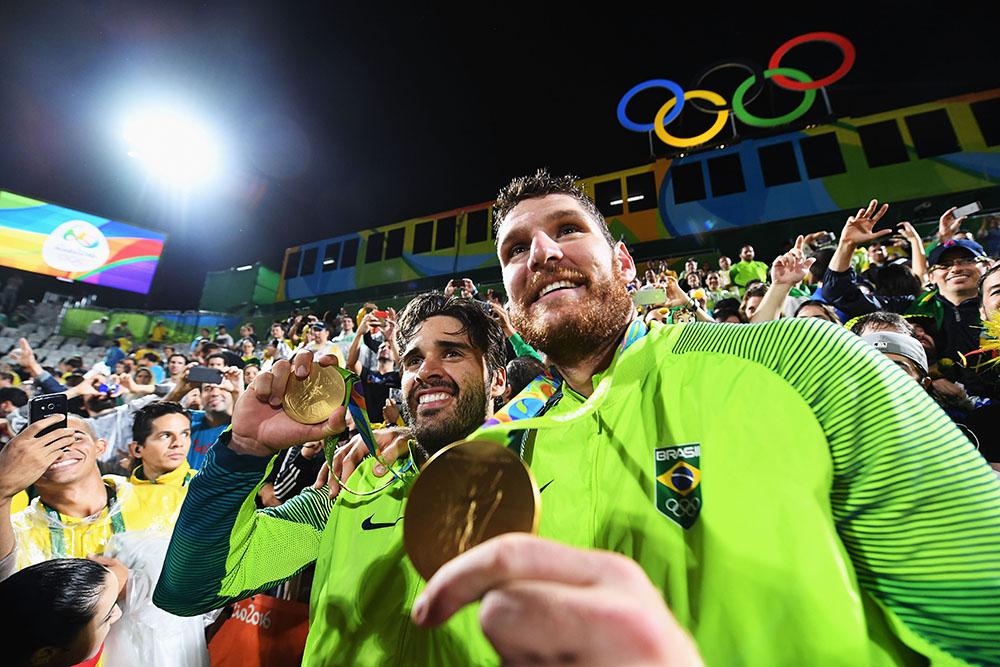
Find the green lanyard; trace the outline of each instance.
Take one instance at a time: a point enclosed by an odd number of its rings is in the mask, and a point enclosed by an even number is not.
[[[553,373],[546,373],[535,378],[515,397],[471,435],[469,439],[488,439],[506,445],[523,457],[526,431],[555,427],[593,413],[601,406],[610,393],[613,386],[613,374],[609,374],[600,381],[591,396],[578,408],[567,414],[555,416],[543,416],[562,396],[562,378]],[[644,322],[635,318],[630,324],[620,345],[619,355],[649,332]]]
[[[72,555],[66,553],[66,541],[64,529],[62,525],[62,518],[59,512],[40,501],[42,507],[50,519],[50,532],[52,557],[69,557]],[[117,499],[116,491],[112,485],[105,483],[107,495],[107,509],[110,515],[112,530],[112,534],[118,534],[126,530],[121,512],[111,512]]]

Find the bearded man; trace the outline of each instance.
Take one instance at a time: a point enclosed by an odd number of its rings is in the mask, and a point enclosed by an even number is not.
[[[515,327],[556,366],[563,382],[545,408],[543,425],[520,444],[523,455],[540,481],[551,480],[544,497],[540,532],[564,542],[619,552],[642,567],[642,583],[624,576],[635,597],[586,606],[575,606],[603,576],[588,559],[598,552],[563,553],[553,565],[553,544],[537,536],[487,542],[457,557],[435,574],[415,607],[414,619],[431,628],[471,601],[483,600],[484,629],[506,660],[535,656],[540,663],[566,657],[589,663],[571,630],[583,623],[605,647],[604,659],[620,652],[619,664],[674,664],[670,647],[678,632],[660,608],[665,598],[674,619],[692,635],[706,664],[816,665],[973,664],[1000,663],[1000,486],[983,459],[926,394],[889,361],[842,328],[817,319],[796,319],[739,327],[697,323],[647,328],[635,319],[626,286],[635,276],[635,265],[624,243],[614,242],[599,211],[572,179],[540,173],[516,180],[501,193],[494,208],[498,252]],[[567,522],[566,507],[576,508],[576,521]],[[716,408],[720,396],[726,406],[724,420]],[[609,624],[618,636],[601,632]]]

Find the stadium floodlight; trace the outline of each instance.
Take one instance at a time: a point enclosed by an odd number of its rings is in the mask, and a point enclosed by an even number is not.
[[[139,110],[126,117],[123,133],[129,156],[139,161],[151,177],[170,187],[187,190],[210,183],[220,172],[222,157],[220,145],[208,127],[183,110],[164,107],[152,107]]]

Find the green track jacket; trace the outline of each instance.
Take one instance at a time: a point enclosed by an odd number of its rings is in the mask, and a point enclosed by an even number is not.
[[[682,624],[692,633],[708,665],[807,665],[994,664],[1000,662],[1000,481],[921,388],[884,357],[841,328],[811,318],[756,325],[693,324],[655,327],[593,381],[612,376],[612,389],[595,413],[536,433],[526,442],[525,457],[543,488],[541,535],[570,544],[614,550],[638,561]],[[408,484],[398,483],[375,496],[359,498],[343,492],[331,509],[323,494],[310,491],[276,510],[255,511],[252,498],[265,477],[266,460],[235,455],[221,442],[192,482],[153,601],[174,614],[196,614],[267,588],[316,560],[305,665],[451,665],[499,663],[479,629],[474,604],[434,631],[419,630],[409,620],[410,607],[423,584],[402,551],[402,521]],[[566,414],[581,406],[583,398],[568,388],[547,415]],[[367,464],[351,477],[352,487],[382,486]]]

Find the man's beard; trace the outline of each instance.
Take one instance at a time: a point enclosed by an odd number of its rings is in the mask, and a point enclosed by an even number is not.
[[[474,385],[461,390],[456,383],[448,381],[441,381],[426,385],[414,386],[409,397],[400,405],[403,418],[410,427],[415,440],[418,451],[428,458],[446,445],[464,439],[485,422],[487,401],[486,389],[482,381],[476,381]],[[440,387],[448,389],[451,393],[454,406],[453,416],[449,419],[434,418],[441,412],[448,411],[448,406],[429,414],[418,414],[416,391]]]
[[[517,301],[511,300],[510,317],[515,328],[527,343],[549,356],[556,365],[571,365],[583,360],[618,337],[634,311],[632,300],[621,278],[620,267],[614,265],[610,276],[596,282],[588,281],[584,283],[585,297],[566,310],[565,316],[555,322],[546,322],[540,317],[534,319],[531,312],[532,308],[546,308],[536,302],[525,308]],[[578,272],[555,271],[541,274],[535,280],[556,278],[577,279],[583,277]],[[534,296],[534,290],[529,290],[529,297]]]

